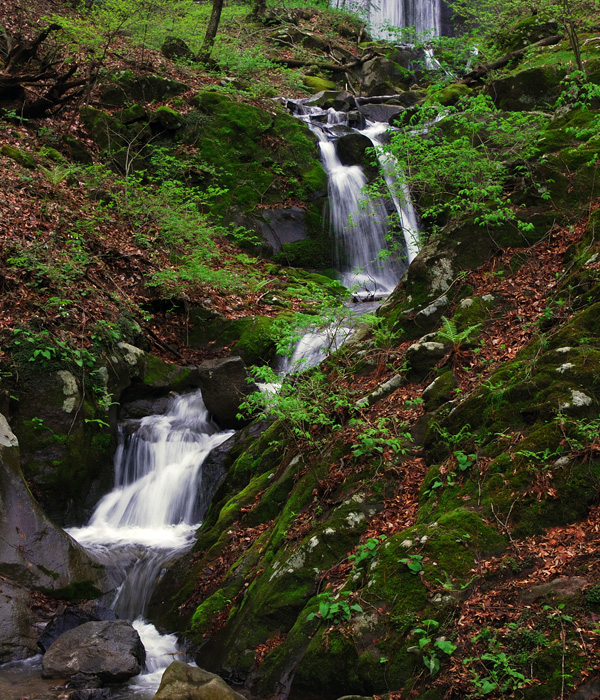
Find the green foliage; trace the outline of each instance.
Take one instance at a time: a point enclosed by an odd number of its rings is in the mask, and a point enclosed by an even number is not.
[[[586,600],[590,605],[594,605],[596,606],[600,605],[600,583],[587,590],[586,594]]]
[[[452,320],[442,316],[442,328],[438,331],[437,336],[452,345],[454,350],[458,350],[460,346],[470,338],[483,325],[480,323],[469,326],[459,332],[456,325]]]
[[[409,649],[417,652],[421,655],[423,663],[429,671],[431,676],[437,674],[440,668],[441,664],[439,652],[448,656],[452,655],[458,646],[443,638],[433,639],[433,634],[439,629],[439,622],[432,619],[421,620],[422,627],[415,628],[412,633],[418,640],[418,647],[413,647]]]
[[[374,559],[377,553],[377,548],[388,538],[384,534],[377,537],[368,538],[366,542],[358,546],[356,554],[352,554],[347,558],[352,562],[354,570],[362,564],[371,560]]]
[[[528,230],[528,224],[518,221],[514,206],[506,192],[506,187],[515,175],[530,179],[526,161],[534,152],[535,138],[548,119],[538,114],[499,112],[488,95],[480,94],[473,97],[463,97],[455,106],[442,107],[431,103],[430,108],[420,110],[411,118],[410,126],[393,134],[389,145],[384,148],[398,164],[396,194],[402,201],[407,190],[419,193],[418,202],[423,216],[434,233],[443,225],[473,217],[476,224],[492,228],[512,222],[523,230]],[[415,129],[426,133],[422,138],[414,138]],[[430,120],[439,116],[444,118],[432,124]]]
[[[405,424],[399,426],[388,419],[380,417],[375,426],[366,426],[357,436],[356,443],[352,445],[352,451],[355,457],[360,457],[365,456],[370,457],[383,454],[385,448],[390,448],[395,454],[402,455],[406,454],[409,450],[409,445],[411,442],[411,436]],[[399,428],[405,432],[398,432]]]
[[[422,563],[423,557],[422,555],[413,554],[399,560],[401,564],[402,563],[406,565],[409,570],[412,574],[417,575],[422,571],[423,571],[423,567]]]
[[[55,361],[61,364],[72,364],[81,369],[94,367],[97,359],[85,348],[74,348],[66,341],[54,336],[48,330],[43,330],[36,333],[28,329],[18,328],[13,330],[13,336],[12,345],[22,356],[25,361],[32,362],[44,367]]]
[[[525,676],[514,668],[510,657],[504,652],[487,652],[476,658],[468,658],[463,661],[464,665],[469,665],[476,661],[485,667],[485,673],[471,669],[473,689],[472,697],[482,697],[491,693],[511,693],[520,688],[525,681]]]
[[[362,614],[362,607],[357,603],[352,603],[348,600],[349,592],[343,592],[335,596],[329,591],[318,595],[319,607],[318,612],[309,614],[306,619],[310,621],[317,619],[335,624],[339,624],[350,620],[354,614]]]

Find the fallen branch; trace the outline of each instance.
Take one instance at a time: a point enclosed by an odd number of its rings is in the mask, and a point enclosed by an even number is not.
[[[517,50],[509,53],[494,62],[490,64],[485,64],[476,68],[469,73],[459,82],[467,85],[479,82],[485,76],[490,72],[505,67],[511,63],[522,59],[529,49],[536,47],[550,46],[558,43],[563,39],[562,35],[555,35],[543,39],[522,49]]]

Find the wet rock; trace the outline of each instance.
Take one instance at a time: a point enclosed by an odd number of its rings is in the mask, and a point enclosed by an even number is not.
[[[68,685],[70,689],[96,689],[102,687],[102,681],[97,675],[82,673],[76,673],[71,679]]]
[[[79,689],[75,690],[68,695],[68,700],[109,700],[110,696],[110,692],[107,688],[101,689],[95,689],[87,688],[85,689]]]
[[[308,237],[308,231],[306,221],[306,211],[298,207],[293,207],[289,208],[280,208],[265,210],[261,213],[263,221],[259,223],[262,236],[272,248],[274,253],[279,252],[284,244],[292,243],[297,241],[304,240]]]
[[[13,582],[0,578],[0,619],[3,623],[0,627],[0,663],[6,663],[13,660],[21,660],[37,653],[36,644],[36,639],[39,633],[35,628],[38,621],[30,608],[31,598],[31,593],[28,589]]]
[[[22,477],[18,442],[4,417],[0,414],[0,513],[0,565],[3,576],[0,585],[0,663],[16,658],[23,658],[37,652],[36,643],[39,634],[37,613],[29,605],[30,589],[45,589],[58,597],[97,596],[108,587],[103,568],[91,561],[82,547],[47,518],[33,498]]]
[[[225,359],[219,359],[204,361],[199,368],[199,380],[204,402],[208,410],[213,416],[221,428],[225,429],[238,428],[247,424],[249,420],[237,418],[240,405],[248,395],[258,390],[254,382],[248,382],[248,374],[243,360],[238,356]]]
[[[120,412],[120,419],[137,419],[151,415],[161,415],[166,412],[169,400],[169,396],[165,396],[154,399],[142,399],[122,404]]]
[[[367,120],[379,122],[388,122],[405,109],[399,105],[381,104],[366,104],[359,107],[360,111]]]
[[[152,700],[244,700],[244,697],[228,686],[222,678],[215,674],[210,673],[200,668],[190,666],[180,661],[174,661],[164,672],[158,691]]]
[[[71,677],[78,673],[94,675],[106,683],[121,683],[140,673],[145,662],[146,652],[137,632],[128,621],[101,621],[86,623],[64,633],[54,642],[45,654],[42,661],[42,677],[47,678],[60,678]]]
[[[369,181],[379,176],[379,168],[374,162],[376,159],[374,154],[368,152],[368,149],[372,149],[373,145],[369,138],[362,134],[354,133],[350,133],[339,138],[337,142],[337,153],[342,164],[350,166],[355,165],[359,165],[363,170]]]
[[[117,619],[116,613],[112,610],[94,601],[89,603],[78,606],[69,606],[59,614],[52,618],[45,628],[37,643],[40,650],[45,653],[55,640],[68,630],[73,629],[88,622],[95,621],[113,621]],[[78,687],[92,687],[90,686],[75,686]]]
[[[347,113],[348,126],[359,130],[364,128],[366,124],[365,116],[357,110],[353,110]]]
[[[441,343],[428,341],[416,343],[410,346],[406,353],[406,359],[409,366],[409,376],[412,381],[419,381],[425,378],[434,368],[437,364],[444,356],[446,352],[445,346]]]

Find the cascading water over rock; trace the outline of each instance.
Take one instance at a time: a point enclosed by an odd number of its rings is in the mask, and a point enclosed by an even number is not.
[[[328,177],[330,224],[336,247],[336,266],[343,284],[359,297],[381,297],[390,294],[419,249],[418,225],[408,192],[401,199],[395,194],[393,184],[393,162],[381,151],[382,136],[390,126],[368,121],[364,130],[350,129],[346,113],[311,105],[309,100],[288,101],[297,116],[304,120],[319,140],[323,165]],[[337,153],[336,142],[341,133],[353,131],[364,135],[370,139],[379,158],[383,175],[389,187],[397,219],[404,238],[404,250],[399,250],[397,245],[391,245],[393,236],[389,225],[390,215],[382,199],[368,197],[365,191],[368,179],[360,165],[343,165]]]
[[[220,475],[206,474],[202,467],[210,451],[232,435],[233,431],[220,431],[211,420],[199,392],[171,398],[165,413],[123,423],[120,429],[120,443],[115,456],[115,488],[99,502],[88,526],[72,529],[68,532],[110,570],[119,586],[112,606],[122,618],[133,620],[147,651],[147,673],[138,681],[142,687],[156,687],[163,670],[172,660],[177,648],[175,637],[159,635],[155,628],[143,619],[156,580],[165,566],[192,545],[195,532],[207,509]]]

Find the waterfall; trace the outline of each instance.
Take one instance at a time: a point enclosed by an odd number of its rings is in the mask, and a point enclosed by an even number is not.
[[[383,297],[390,294],[419,249],[418,225],[408,191],[400,198],[395,191],[393,170],[394,162],[381,149],[383,134],[390,126],[367,121],[367,127],[362,130],[349,128],[347,113],[311,106],[308,100],[289,101],[298,117],[304,120],[319,140],[322,163],[327,174],[331,228],[336,247],[336,266],[343,284],[353,290],[354,295],[361,298]],[[389,214],[382,198],[369,198],[364,191],[368,181],[360,165],[343,165],[338,156],[336,146],[337,137],[343,132],[348,133],[354,131],[368,137],[375,147],[385,179],[388,185],[404,238],[404,252],[400,254],[390,242]]]
[[[125,422],[120,426],[119,445],[115,455],[115,484],[113,490],[99,502],[87,526],[69,529],[69,533],[105,565],[119,584],[112,606],[121,617],[133,621],[147,649],[146,672],[132,682],[142,689],[155,689],[162,673],[177,651],[175,635],[161,635],[144,618],[155,582],[166,565],[193,545],[195,533],[209,505],[211,493],[210,475],[205,474],[202,467],[210,451],[232,435],[233,431],[220,431],[211,420],[199,392],[171,397],[164,415],[155,415]]]
[[[332,0],[333,7],[352,9],[358,13],[367,15],[371,32],[374,38],[385,38],[389,37],[388,26],[392,29],[415,27],[418,34],[439,35],[443,33],[444,26],[444,10],[442,0]]]
[[[399,222],[404,235],[406,247],[406,256],[408,264],[412,262],[420,250],[420,239],[418,223],[409,190],[406,184],[402,184],[400,196],[398,193],[396,173],[398,169],[398,164],[395,158],[382,149],[383,141],[382,137],[389,129],[388,125],[383,123],[374,123],[361,132],[368,137],[374,145],[383,175],[386,182],[397,213]]]

